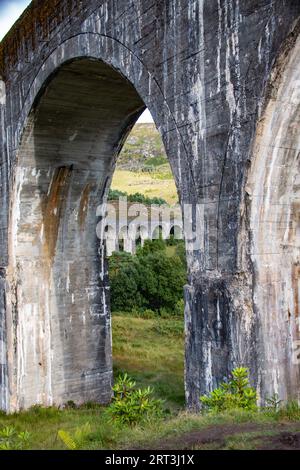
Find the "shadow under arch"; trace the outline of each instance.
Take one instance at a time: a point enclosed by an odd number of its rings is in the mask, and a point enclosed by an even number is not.
[[[45,88],[60,68],[69,62],[82,59],[89,59],[93,61],[101,61],[115,70],[130,82],[150,112],[163,141],[172,170],[178,192],[182,199],[189,199],[190,192],[186,195],[182,186],[182,170],[187,164],[187,174],[191,173],[188,177],[193,179],[186,148],[175,118],[163,93],[152,72],[147,69],[145,65],[137,55],[123,43],[110,36],[93,32],[82,32],[63,41],[54,47],[37,70],[34,80],[29,84],[20,116],[18,121],[19,125],[16,131],[16,141],[20,142],[31,110],[39,95],[43,93]],[[16,151],[12,159],[16,159]],[[175,161],[179,159],[180,165]]]

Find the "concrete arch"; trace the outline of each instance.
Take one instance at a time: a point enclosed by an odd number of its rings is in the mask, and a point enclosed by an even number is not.
[[[123,45],[106,36],[86,33],[73,37],[60,45],[45,60],[29,88],[21,114],[18,131],[21,141],[17,152],[9,234],[12,240],[9,256],[7,303],[18,306],[19,321],[17,328],[13,327],[14,310],[8,310],[6,323],[10,326],[7,340],[8,348],[13,349],[12,344],[17,341],[15,356],[10,359],[22,365],[15,372],[8,371],[8,382],[10,391],[9,408],[13,410],[28,407],[35,403],[61,405],[70,399],[78,403],[88,400],[106,402],[110,400],[112,384],[109,303],[103,247],[96,240],[96,208],[106,196],[112,176],[116,157],[134,123],[147,104],[154,115],[170,113],[155,82],[140,61]],[[83,108],[82,121],[99,120],[100,134],[94,127],[88,136],[93,147],[83,145],[79,151],[80,134],[86,129],[74,115],[80,108],[76,94],[76,76],[78,85],[85,87],[80,101]],[[102,101],[108,95],[118,97],[119,116],[114,111],[110,122],[107,112],[103,121],[88,111],[94,108],[98,97],[99,113]],[[142,100],[131,84],[139,84],[146,80],[148,93]],[[81,240],[74,249],[71,241],[76,225],[80,226]],[[34,212],[41,211],[38,215],[25,213],[33,191],[35,195]],[[74,335],[77,327],[82,328],[83,352]],[[104,87],[98,91],[93,84],[96,74],[103,78]],[[36,273],[36,282],[33,286],[29,279],[22,281],[32,268]],[[79,260],[88,277],[83,280],[75,265]],[[69,97],[65,82],[70,73],[73,91]],[[31,234],[20,231],[18,224],[28,228],[33,222],[35,226]],[[38,324],[43,324],[44,342],[39,340]],[[30,316],[35,317],[28,332],[25,326]],[[50,139],[47,144],[42,135],[51,121],[47,133]],[[158,101],[162,103],[159,113],[152,106]],[[122,92],[128,105],[120,106]],[[69,216],[62,215],[67,201]],[[64,226],[72,233],[67,241]],[[74,324],[73,318],[79,318],[80,327]],[[109,156],[102,161],[96,153]],[[32,252],[31,244],[41,245]],[[88,105],[82,105],[82,98],[87,98]],[[57,97],[53,88],[58,81]],[[101,267],[101,281],[96,281]],[[159,95],[161,100],[153,99],[153,94]],[[28,262],[26,252],[34,258]],[[32,341],[32,330],[38,343]],[[54,123],[61,112],[63,118]],[[50,154],[57,150],[57,159]],[[110,140],[103,148],[102,141]],[[104,343],[98,342],[101,337],[105,338]],[[71,333],[67,332],[72,322]],[[107,90],[105,80],[110,83]],[[23,285],[15,292],[18,284]],[[88,304],[84,299],[88,295]],[[88,153],[88,160],[83,158]]]
[[[29,406],[34,400],[48,403],[58,397],[58,403],[75,395],[76,400],[86,400],[89,390],[99,390],[98,400],[105,401],[109,399],[109,383],[111,377],[109,338],[109,314],[86,317],[88,336],[94,338],[100,355],[94,356],[94,372],[79,377],[78,370],[90,369],[85,361],[91,342],[83,341],[82,361],[77,371],[77,379],[73,383],[70,376],[55,377],[54,395],[51,398],[49,377],[51,342],[48,341],[41,367],[33,356],[34,367],[44,369],[45,374],[26,374],[22,360],[18,362],[13,345],[21,344],[18,339],[28,337],[34,323],[21,321],[37,316],[33,301],[26,297],[21,299],[30,306],[22,312],[14,300],[23,293],[19,282],[19,265],[13,262],[22,244],[20,237],[15,247],[11,208],[17,215],[22,208],[24,234],[30,217],[29,205],[17,204],[18,187],[23,186],[17,155],[27,141],[27,151],[34,136],[35,124],[30,113],[39,92],[43,100],[43,84],[50,86],[58,76],[54,73],[81,60],[101,59],[122,77],[123,89],[136,99],[134,107],[123,112],[123,127],[113,126],[117,134],[110,134],[109,156],[116,155],[121,142],[139,110],[146,104],[153,115],[169,157],[183,209],[189,282],[185,288],[185,332],[186,332],[185,386],[187,406],[199,409],[199,395],[208,392],[227,376],[234,365],[248,365],[253,382],[259,386],[262,397],[269,389],[269,380],[259,380],[266,369],[259,363],[258,350],[263,352],[263,341],[266,341],[256,315],[255,274],[248,249],[250,245],[248,225],[250,221],[245,202],[245,184],[258,119],[265,99],[266,83],[272,79],[273,65],[280,54],[282,45],[287,41],[286,53],[294,47],[294,38],[299,34],[300,3],[287,0],[228,0],[216,1],[169,0],[109,0],[49,1],[34,0],[12,30],[0,44],[0,407],[6,410]],[[79,194],[82,194],[84,178],[75,191],[70,159],[64,153],[62,163],[51,169],[48,178],[57,183],[47,188],[76,211],[75,198],[62,197],[70,188]],[[94,279],[92,290],[79,300],[86,305],[105,306],[104,296],[108,291],[104,257],[100,255],[101,278]],[[77,230],[76,249],[82,249],[86,239],[91,247],[93,230]],[[25,283],[38,282],[33,269],[27,269],[22,276]],[[24,237],[22,242],[31,244],[32,253],[37,254],[41,248],[39,239],[37,245]],[[60,295],[51,297],[53,290],[47,290],[55,312]],[[37,200],[47,191],[46,183],[36,190]],[[64,121],[57,137],[77,116]],[[51,270],[55,274],[56,264],[65,260],[54,257]],[[65,282],[54,275],[58,291]],[[101,302],[93,299],[93,292],[103,293]],[[54,227],[56,216],[49,205],[44,206],[49,209]],[[83,197],[82,212],[89,219],[84,208],[88,189]],[[283,356],[273,348],[277,359],[282,362]],[[63,371],[67,364],[60,361],[58,370]],[[59,231],[56,241],[62,244],[64,240]],[[38,122],[42,139],[42,113]],[[80,275],[79,267],[74,269],[74,279]],[[34,206],[35,215],[42,212],[38,206]],[[33,181],[41,177],[29,172]],[[286,385],[287,389],[293,390],[296,385]],[[89,163],[91,168],[97,164],[91,159]],[[57,319],[56,328],[64,326]],[[57,145],[56,152],[65,150]],[[299,379],[293,374],[293,384]],[[46,323],[50,312],[44,314]],[[75,217],[70,226],[75,228]],[[20,258],[27,263],[25,255]],[[108,142],[103,140],[103,149]],[[93,103],[87,113],[92,112]],[[112,141],[116,144],[112,152]]]
[[[258,389],[262,391],[261,400],[276,393],[284,399],[299,399],[300,367],[300,329],[299,316],[300,308],[299,291],[300,241],[299,237],[300,203],[300,44],[299,35],[291,50],[281,56],[275,65],[273,76],[277,78],[272,81],[273,92],[267,103],[257,129],[252,163],[246,186],[249,201],[251,240],[250,252],[255,276],[254,292],[255,306],[260,339],[258,353],[259,362],[258,377]]]
[[[170,236],[174,236],[175,239],[183,239],[183,229],[182,224],[172,224],[170,228],[170,233],[169,231]]]
[[[160,88],[151,74],[141,60],[126,46],[112,37],[92,32],[82,32],[77,35],[73,36],[60,44],[53,50],[43,62],[40,67],[29,86],[19,118],[16,140],[20,142],[21,137],[31,110],[38,96],[42,93],[44,88],[62,66],[67,63],[73,61],[83,58],[102,61],[121,73],[135,88],[137,92],[142,98],[144,104],[149,110],[159,131],[163,133],[162,122],[171,121],[176,129],[177,147],[181,147],[181,135],[167,102]],[[170,163],[174,172],[175,181],[178,183],[178,175],[176,169],[172,164],[172,153],[170,159]]]
[[[22,141],[18,150],[10,228],[11,246],[9,253],[9,303],[18,306],[18,326],[11,328],[7,343],[12,345],[16,338],[15,360],[20,366],[15,375],[11,372],[9,380],[12,397],[10,407],[14,409],[26,408],[35,403],[47,405],[65,403],[68,398],[76,402],[92,400],[109,401],[111,384],[110,326],[103,249],[96,236],[96,211],[104,196],[110,182],[116,157],[125,137],[144,107],[143,102],[128,81],[104,63],[86,58],[64,63],[51,78],[34,104],[22,136]],[[7,323],[13,325],[14,310],[7,317]],[[33,282],[25,273],[35,271]],[[78,341],[77,332],[81,328],[82,343]],[[104,343],[98,340],[105,337]]]

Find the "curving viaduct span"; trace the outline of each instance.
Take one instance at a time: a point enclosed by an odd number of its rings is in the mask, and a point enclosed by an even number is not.
[[[105,200],[118,154],[127,135],[146,105],[150,109],[161,135],[175,178],[182,208],[192,207],[190,214],[198,242],[194,245],[187,234],[188,283],[185,288],[186,363],[185,372],[187,407],[198,408],[198,395],[211,390],[236,365],[248,365],[262,404],[266,396],[277,392],[282,399],[300,398],[300,34],[300,1],[292,0],[34,0],[0,44],[0,387],[0,408],[10,412],[39,403],[46,405],[93,400],[105,403],[111,398],[112,365],[109,287],[103,243],[95,233],[99,220],[98,205]]]

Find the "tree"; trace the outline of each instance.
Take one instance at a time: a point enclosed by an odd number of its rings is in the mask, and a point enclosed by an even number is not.
[[[161,239],[145,243],[144,247],[139,249],[137,256],[133,256],[127,253],[114,253],[109,262],[110,268],[111,290],[111,303],[113,312],[119,310],[129,311],[133,309],[150,309],[158,312],[163,309],[173,315],[177,304],[183,298],[183,287],[186,281],[186,267],[179,256],[175,255],[171,257],[166,256],[165,244]]]

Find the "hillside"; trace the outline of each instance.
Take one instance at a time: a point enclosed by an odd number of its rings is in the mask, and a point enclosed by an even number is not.
[[[148,123],[146,124],[136,124],[128,138],[119,156],[111,187],[114,191],[115,189],[132,194],[138,192],[149,197],[160,197],[166,200],[170,204],[174,204],[178,202],[177,192],[171,169],[166,156],[164,147],[160,136],[154,124]]]
[[[162,141],[158,131],[153,123],[148,123],[144,124],[136,124],[126,141],[124,146],[119,156],[118,163],[118,170],[143,171],[150,171],[161,166],[168,165],[168,161]]]

